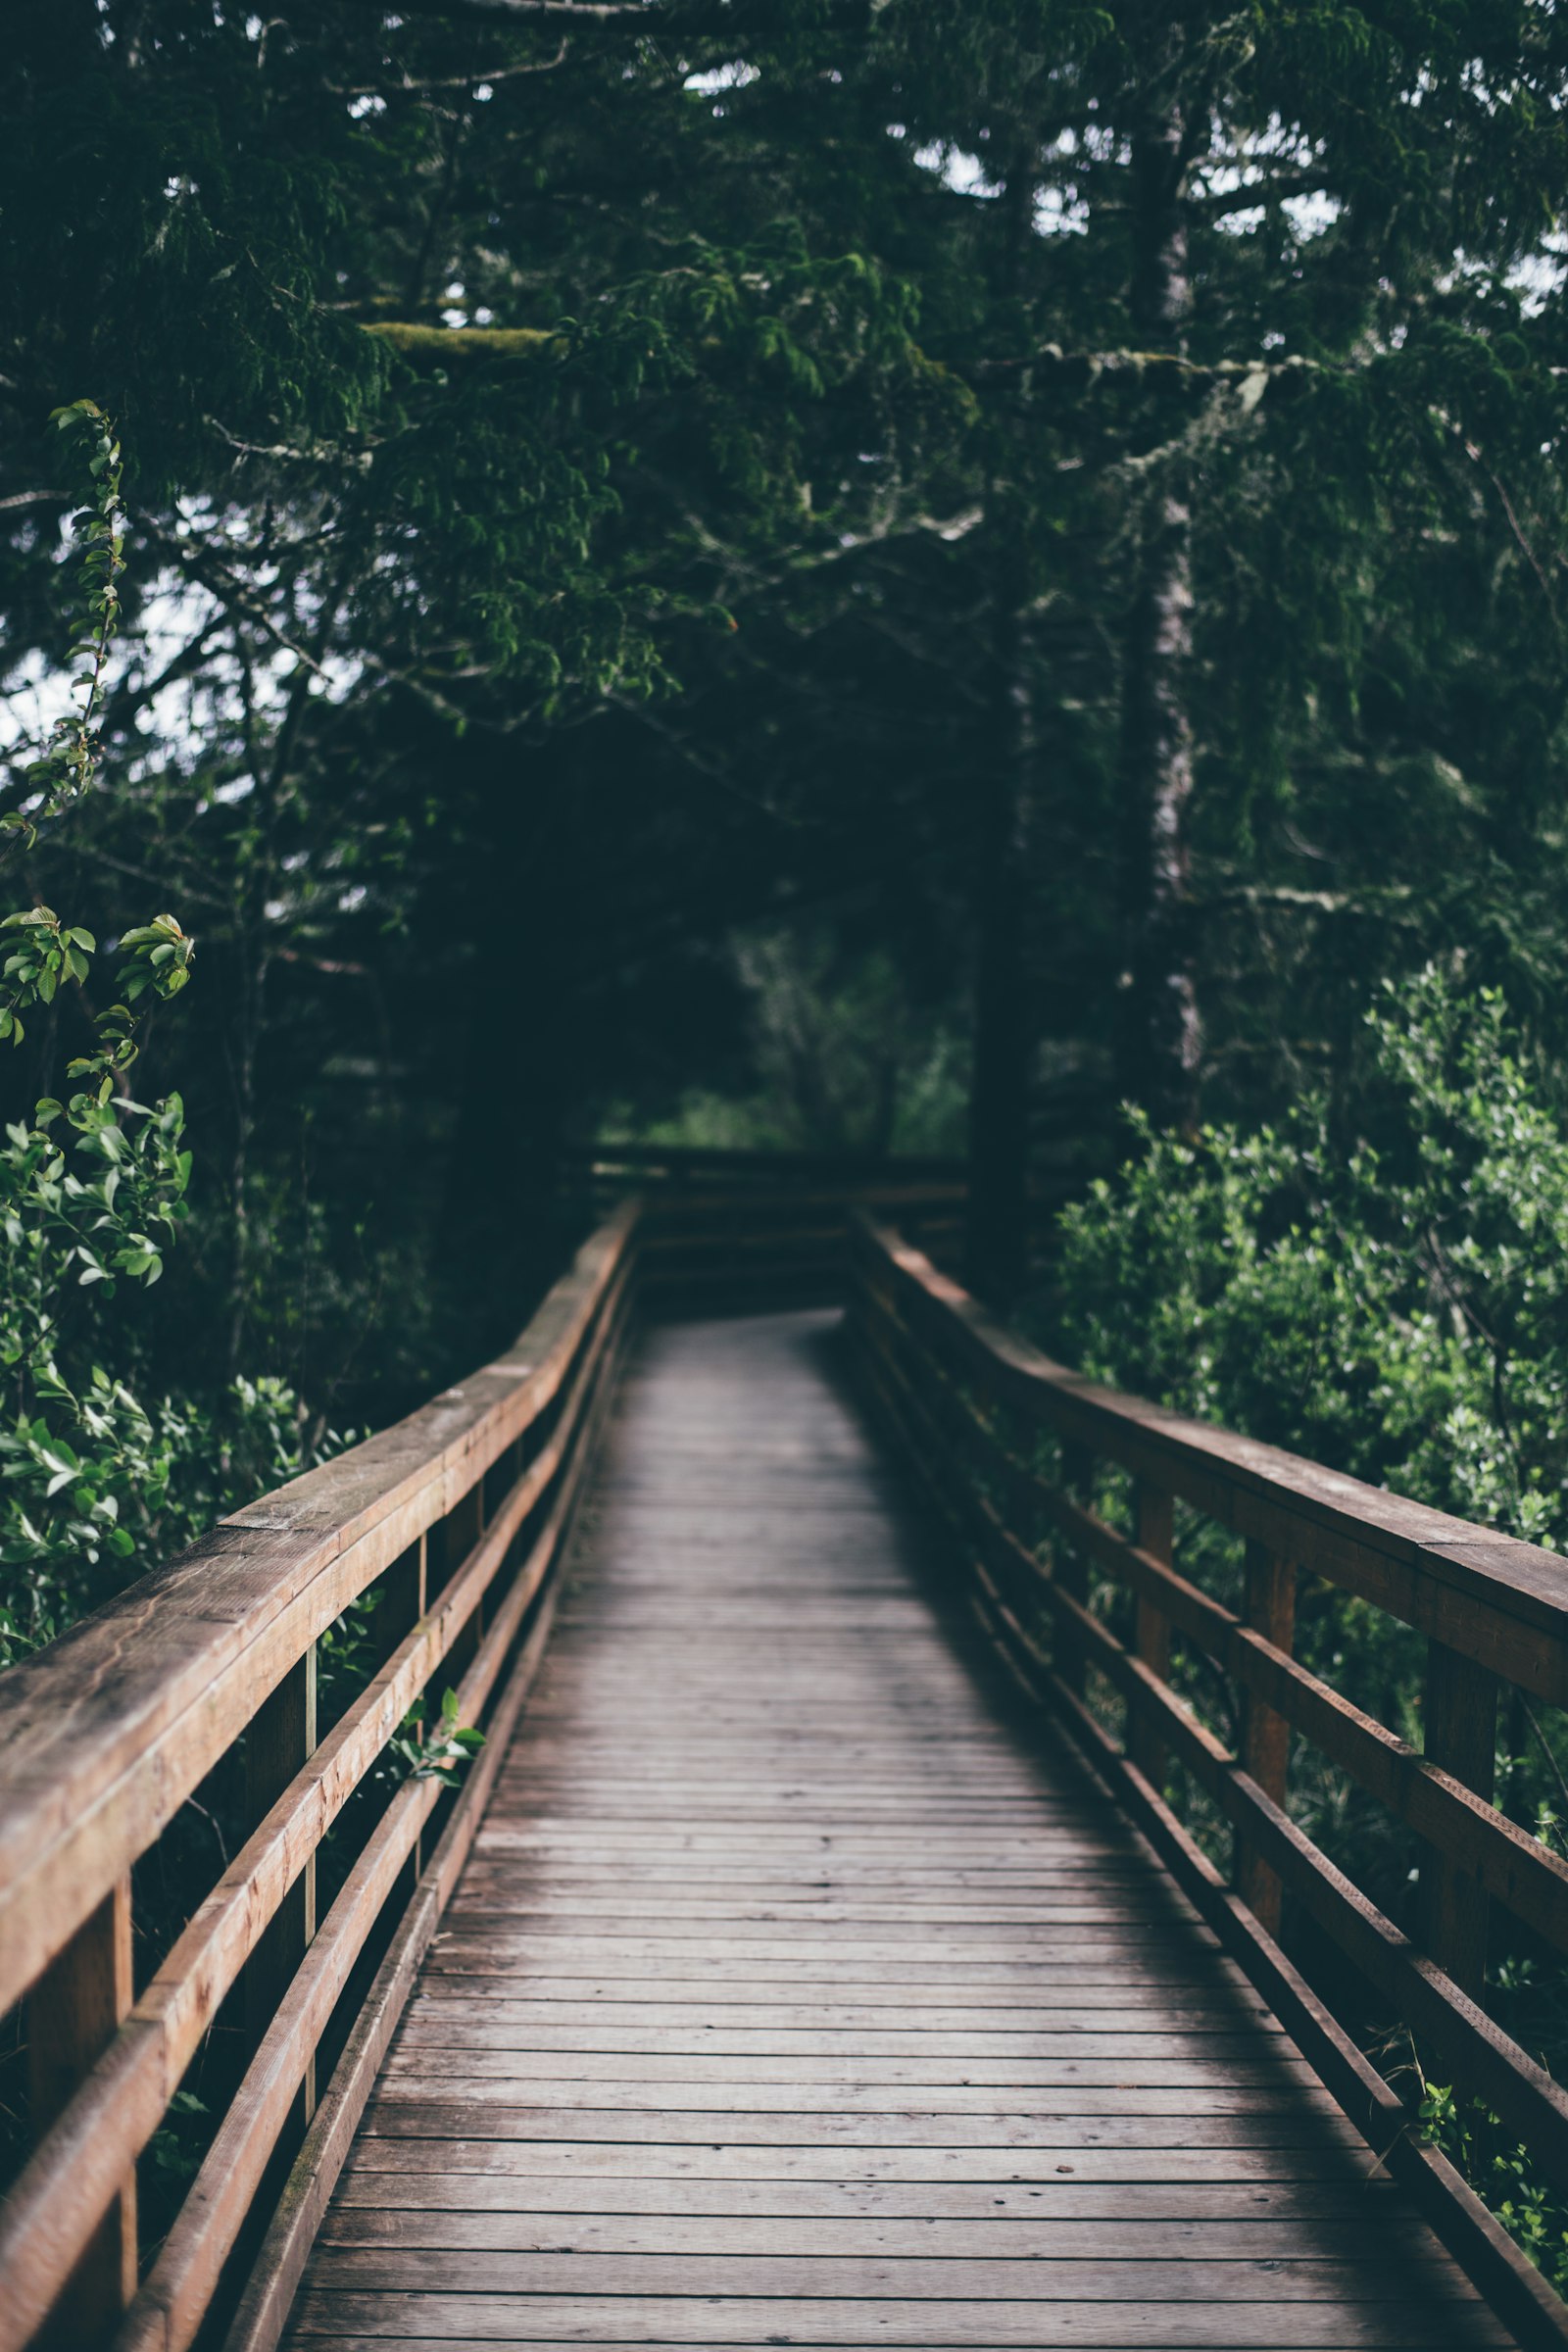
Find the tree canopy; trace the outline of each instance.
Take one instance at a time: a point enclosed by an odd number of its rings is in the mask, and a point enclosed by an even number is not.
[[[1311,1082],[1355,1090],[1368,984],[1458,953],[1557,1055],[1563,970],[1563,23],[1532,0],[1078,5],[1076,0],[492,5],[313,0],[279,16],[168,0],[19,0],[0,113],[0,593],[10,706],[14,896],[112,941],[166,913],[197,944],[193,986],[138,1022],[140,1094],[182,1096],[194,1154],[178,1263],[155,1296],[125,1308],[141,1379],[196,1395],[266,1372],[305,1396],[305,1432],[382,1411],[491,1337],[559,1253],[558,1145],[599,1127],[972,1151],[975,1280],[1016,1294],[1046,1207],[1110,1154],[1123,1101],[1164,1125],[1273,1116]],[[50,414],[85,399],[113,422],[123,466],[117,628],[93,715],[92,788],[53,794],[42,775],[81,612],[75,454]],[[87,1041],[97,1000],[73,977],[5,1061],[22,1121]]]

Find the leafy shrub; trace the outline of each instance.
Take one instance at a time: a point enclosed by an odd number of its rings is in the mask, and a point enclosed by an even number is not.
[[[1433,966],[1383,992],[1368,1015],[1371,1072],[1350,1108],[1310,1100],[1277,1127],[1214,1126],[1188,1140],[1135,1120],[1131,1158],[1061,1217],[1057,1290],[1033,1318],[1051,1347],[1101,1378],[1543,1546],[1568,1543],[1568,1115],[1550,1073],[1530,1056],[1497,992],[1466,990],[1458,970]],[[1317,1578],[1300,1580],[1297,1651],[1313,1671],[1419,1745],[1425,1642],[1409,1629]],[[1423,2122],[1554,2282],[1568,2280],[1568,2212],[1482,2102],[1461,2102],[1420,2078]],[[1408,1903],[1420,1857],[1404,1830],[1303,1743],[1292,1762],[1291,1809],[1317,1842],[1396,1917]],[[1512,1691],[1501,1712],[1498,1790],[1510,1814],[1564,1851],[1564,1724]],[[1488,2001],[1512,2034],[1560,2069],[1568,2056],[1568,1985],[1560,1960],[1516,1931],[1511,1951],[1494,1950]],[[1179,1512],[1176,1544],[1182,1567],[1212,1586],[1233,1566],[1222,1534]],[[1368,2015],[1368,2041],[1409,2052],[1404,2029]],[[1176,1665],[1203,1711],[1193,1660]]]

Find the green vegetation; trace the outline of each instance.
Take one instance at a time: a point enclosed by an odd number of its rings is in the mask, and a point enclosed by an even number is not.
[[[597,1135],[858,1152],[969,1151],[971,1283],[1112,1378],[1544,1544],[1568,1545],[1568,499],[1565,495],[1568,13],[1531,0],[614,0],[580,11],[329,0],[285,17],[183,0],[17,0],[0,101],[0,834],[8,874],[0,979],[0,1666],[25,1654],[228,1506],[410,1405],[512,1336],[581,1223],[558,1180],[562,1145]],[[1302,1654],[1390,1724],[1419,1733],[1412,1640],[1324,1591],[1303,1597]],[[1552,1842],[1568,1813],[1568,1741],[1520,1702],[1504,1710],[1503,1803]],[[1396,1909],[1408,1859],[1388,1830],[1304,1761],[1296,1796],[1311,1831]],[[1565,2049],[1559,1979],[1523,1951],[1501,1963],[1495,2006],[1529,2046]],[[1515,2158],[1428,2084],[1431,2123],[1481,2172]],[[1564,2217],[1498,2174],[1519,2232],[1553,2267]],[[367,1671],[374,1628],[345,1621],[321,1660],[338,1692]]]
[[[1355,1087],[1303,1102],[1277,1127],[1211,1126],[1191,1139],[1155,1134],[1139,1118],[1128,1162],[1063,1214],[1055,1289],[1035,1316],[1051,1346],[1102,1378],[1464,1517],[1559,1550],[1568,1543],[1568,1113],[1561,1075],[1512,1030],[1497,991],[1467,991],[1457,973],[1431,965],[1399,988],[1387,987],[1367,1015],[1368,1055]],[[1423,2120],[1559,2287],[1568,2281],[1568,2207],[1536,2180],[1529,2158],[1483,2106],[1430,2085],[1399,2020],[1368,2014],[1365,2030],[1396,2077],[1416,2071]],[[1415,1634],[1318,1577],[1300,1579],[1297,1655],[1334,1688],[1419,1746],[1426,1645]],[[1302,1743],[1293,1775],[1292,1810],[1317,1843],[1395,1919],[1412,1919],[1408,1835]],[[1512,1690],[1498,1720],[1497,1802],[1554,1851],[1568,1854],[1568,1721]],[[1491,2006],[1512,2034],[1561,2073],[1568,2060],[1568,2019],[1560,1962],[1527,1938],[1492,1953]],[[1241,1584],[1235,1544],[1196,1516],[1181,1514],[1176,1556],[1186,1571],[1233,1600]],[[1189,1704],[1224,1734],[1211,1684],[1196,1659],[1177,1666]]]

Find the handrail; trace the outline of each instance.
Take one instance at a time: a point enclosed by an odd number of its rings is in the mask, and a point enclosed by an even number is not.
[[[640,1209],[628,1201],[598,1230],[508,1353],[394,1427],[232,1515],[168,1567],[146,1578],[6,1679],[0,1734],[0,2013],[27,1997],[36,2146],[0,2214],[0,2352],[39,2339],[77,2347],[105,2341],[129,2301],[118,2347],[175,2352],[194,2341],[275,2152],[296,2145],[315,2106],[314,2060],[331,2016],[379,1925],[409,1911],[409,1867],[444,1788],[433,1777],[403,1782],[373,1826],[318,1933],[314,1922],[314,1860],[324,1837],[439,1669],[456,1681],[465,1723],[511,1720],[543,1639],[558,1565],[627,1325]],[[242,1745],[253,1832],[139,1995],[131,1998],[129,1873],[209,1773]],[[255,2049],[154,2269],[136,2290],[135,2168],[227,1994],[242,1984]],[[317,1745],[315,1645],[346,1607],[374,1588],[380,1670]],[[439,1855],[474,1807],[466,1788]]]
[[[1383,2160],[1412,2188],[1434,2226],[1505,2320],[1529,2342],[1568,2347],[1568,2313],[1482,2202],[1415,2127],[1416,2120],[1278,1944],[1284,1890],[1449,2069],[1455,2086],[1485,2098],[1557,2183],[1568,2185],[1568,2093],[1485,2010],[1489,1903],[1499,1903],[1559,1951],[1568,1952],[1568,1866],[1492,1805],[1498,1686],[1505,1681],[1560,1705],[1568,1698],[1568,1563],[1555,1555],[1095,1383],[1048,1358],[1005,1328],[897,1233],[861,1216],[853,1246],[852,1321],[874,1399],[945,1520],[970,1573],[977,1613],[1019,1683],[1071,1737],[1147,1832],[1204,1919],[1251,1977]],[[1418,1752],[1293,1657],[1296,1570],[1322,1576],[1429,1637],[1423,1749]],[[1307,1838],[1286,1807],[1291,1734],[1320,1750],[1407,1825],[1422,1844],[1422,1927],[1408,1936]],[[1224,1606],[1172,1564],[1177,1499],[1246,1541],[1245,1603]],[[1175,1637],[1230,1681],[1241,1730],[1233,1750],[1184,1703],[1170,1683]],[[1177,1759],[1234,1831],[1234,1886],[1219,1872],[1165,1797],[1166,1759]],[[1132,1474],[1134,1534],[1123,1534],[1093,1508],[1096,1460]],[[1127,1641],[1091,1604],[1090,1564],[1133,1603]],[[1089,1701],[1091,1666],[1126,1709],[1120,1742]],[[1054,1475],[1038,1464],[1041,1434],[1058,1448]]]

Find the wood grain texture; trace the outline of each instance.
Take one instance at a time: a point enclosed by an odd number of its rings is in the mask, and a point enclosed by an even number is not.
[[[325,2219],[293,2317],[294,2346],[591,2344],[1079,2345],[1117,2348],[1493,2346],[1510,2340],[1372,2157],[1125,1820],[1067,1765],[1043,1759],[970,1619],[950,1606],[928,1538],[841,1388],[832,1319],[800,1315],[663,1327],[647,1336],[623,1391],[550,1651]]]

